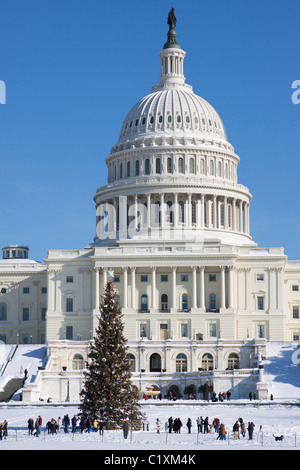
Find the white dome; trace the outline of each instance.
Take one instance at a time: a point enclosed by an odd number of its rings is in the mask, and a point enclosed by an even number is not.
[[[172,89],[165,88],[151,93],[142,99],[130,110],[125,119],[122,126],[119,139],[118,144],[140,137],[150,136],[151,134],[160,135],[182,137],[186,136],[195,138],[212,136],[218,140],[227,140],[226,132],[222,120],[216,111],[207,101],[195,94],[188,88],[178,86]]]

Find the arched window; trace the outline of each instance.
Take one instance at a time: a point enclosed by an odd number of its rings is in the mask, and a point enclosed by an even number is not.
[[[195,173],[195,162],[194,158],[190,158],[189,163],[189,172],[193,174]]]
[[[128,161],[127,164],[127,177],[130,177],[130,172],[131,174],[130,169],[130,161]]]
[[[184,203],[183,201],[179,201],[178,207],[179,213],[179,222],[184,223]]]
[[[178,160],[178,172],[180,173],[184,173],[184,168],[183,159],[181,156]]]
[[[147,158],[145,161],[145,175],[150,175],[150,160]]]
[[[120,163],[120,176],[119,174],[120,178],[123,178],[123,165],[124,164]]]
[[[161,299],[161,311],[167,311],[168,309],[168,295],[166,294],[162,294]]]
[[[220,206],[220,224],[223,228],[225,225],[225,220],[224,207],[224,203],[221,203]]]
[[[156,158],[156,172],[157,174],[161,174],[161,162],[160,158]]]
[[[202,357],[202,369],[207,371],[208,370],[213,370],[214,365],[213,362],[213,356],[211,354],[207,353],[205,353]]]
[[[130,366],[130,371],[132,372],[136,372],[136,363],[135,358],[133,354],[127,354],[127,358]]]
[[[144,295],[141,295],[141,310],[144,311],[148,311],[148,296],[146,294],[142,294]]]
[[[1,302],[3,303],[0,303],[0,321],[7,321],[7,304],[5,302]]]
[[[187,370],[187,357],[185,354],[181,353],[176,356],[176,372],[186,372]]]
[[[139,160],[136,160],[135,165],[135,175],[138,176],[139,176],[140,172],[140,164]]]
[[[72,369],[75,370],[82,370],[84,367],[84,359],[82,355],[80,354],[75,354],[72,361]]]
[[[213,292],[209,297],[209,301],[210,311],[212,311],[216,310],[216,296]]]
[[[218,163],[218,176],[221,177],[222,175],[222,166],[220,160]]]
[[[228,358],[228,369],[231,370],[235,369],[239,369],[239,358],[238,354],[234,353],[231,353]]]
[[[192,201],[192,224],[196,224],[196,202],[194,201]]]
[[[161,372],[161,357],[159,354],[155,353],[151,355],[150,360],[150,372]]]
[[[212,175],[213,177],[214,173],[214,161],[212,160],[210,160],[210,175]]]
[[[202,158],[200,161],[200,173],[203,174],[204,174],[204,161]]]
[[[172,161],[171,157],[168,157],[167,162],[167,173],[172,173]]]
[[[182,294],[182,298],[181,299],[182,301],[181,305],[182,307],[182,311],[184,311],[188,310],[188,295],[186,294]]]

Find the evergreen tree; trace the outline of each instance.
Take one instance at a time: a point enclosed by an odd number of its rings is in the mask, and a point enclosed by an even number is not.
[[[103,419],[107,428],[112,429],[121,427],[126,419],[135,428],[139,428],[143,417],[140,409],[138,388],[131,383],[131,373],[129,361],[127,355],[127,342],[123,334],[122,315],[116,300],[116,293],[111,282],[107,282],[100,309],[101,314],[95,336],[90,346],[88,357],[87,369],[84,373],[85,380],[81,396],[81,415],[94,419]]]

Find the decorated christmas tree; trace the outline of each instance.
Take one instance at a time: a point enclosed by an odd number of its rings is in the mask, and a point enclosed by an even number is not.
[[[84,385],[81,394],[81,400],[80,409],[83,416],[104,421],[105,425],[109,430],[122,427],[126,421],[135,428],[139,428],[142,420],[142,414],[140,410],[138,388],[132,384],[130,365],[127,354],[127,343],[123,333],[122,315],[116,298],[116,294],[112,282],[107,282],[100,309],[101,313],[95,335],[91,343],[88,355],[87,369],[84,373],[85,377]]]

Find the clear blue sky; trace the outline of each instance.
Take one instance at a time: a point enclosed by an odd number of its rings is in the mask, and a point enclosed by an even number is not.
[[[186,81],[193,86],[194,92],[209,101],[219,113],[226,127],[228,138],[241,160],[238,170],[239,182],[249,187],[253,197],[251,205],[251,236],[261,246],[284,246],[289,259],[300,259],[299,162],[300,105],[293,105],[291,83],[300,78],[299,51],[300,32],[299,28],[300,0],[215,0],[211,2],[199,0],[145,1],[71,0],[1,0],[0,52],[0,78],[6,85],[6,105],[0,105],[0,151],[1,165],[0,244],[21,243],[29,245],[31,258],[41,260],[47,256],[47,249],[67,249],[80,248],[92,241],[95,234],[95,210],[93,196],[98,186],[106,183],[107,172],[104,160],[117,140],[122,122],[130,108],[156,85],[160,71],[158,54],[167,38],[167,14],[173,6],[178,19],[176,27],[178,42],[187,53],[184,65]]]

